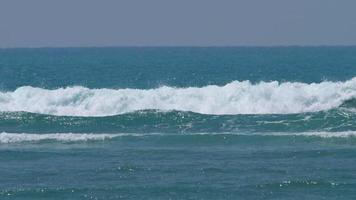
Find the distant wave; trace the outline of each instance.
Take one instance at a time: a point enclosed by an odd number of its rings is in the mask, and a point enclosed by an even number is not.
[[[198,87],[178,88],[165,86],[155,89],[142,90],[140,89],[91,89],[79,86],[69,87],[50,90],[26,86],[18,88],[14,91],[0,92],[0,111],[22,111],[45,114],[69,116],[104,116],[115,115],[147,109],[189,111],[202,114],[212,114],[216,115],[231,114],[286,114],[308,112],[313,112],[331,109],[342,105],[345,101],[349,101],[356,98],[356,77],[352,79],[344,82],[332,82],[326,81],[319,83],[312,83],[286,82],[280,83],[276,81],[253,84],[248,81],[235,81],[223,86],[210,85],[203,87]]]
[[[343,138],[356,137],[356,131],[347,131],[345,132],[310,132],[288,133],[283,132],[269,133],[237,133],[239,132],[231,133],[202,133],[176,134],[157,133],[135,134],[124,133],[118,134],[97,134],[87,133],[83,134],[75,133],[56,133],[44,134],[22,133],[8,133],[4,132],[0,133],[0,143],[8,143],[39,142],[78,142],[97,141],[101,141],[108,140],[120,137],[135,137],[160,136],[215,136],[259,136],[282,137],[294,136],[308,137],[331,138]]]

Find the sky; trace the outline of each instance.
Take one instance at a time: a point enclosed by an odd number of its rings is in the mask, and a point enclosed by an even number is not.
[[[15,47],[60,47],[83,46],[248,46],[303,45],[356,45],[356,0],[350,0],[33,0],[29,1],[19,0],[0,0],[0,47],[4,48]]]

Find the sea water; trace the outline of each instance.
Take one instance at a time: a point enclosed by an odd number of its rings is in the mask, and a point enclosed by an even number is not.
[[[356,199],[356,47],[212,47],[208,48],[178,47],[123,47],[119,48],[68,48],[0,49],[0,199],[222,199]]]

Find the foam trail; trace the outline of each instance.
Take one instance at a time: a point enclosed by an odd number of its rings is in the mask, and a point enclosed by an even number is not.
[[[310,137],[331,138],[339,138],[356,137],[356,131],[346,131],[336,132],[316,131],[312,131],[308,132],[269,132],[265,133],[261,132],[254,133],[242,132],[235,132],[215,133],[198,133],[184,134],[187,135],[230,135],[251,136],[301,136]]]
[[[341,132],[304,132],[288,133],[284,132],[278,133],[267,133],[264,135],[275,136],[311,136],[325,138],[343,138],[352,137],[356,137],[356,131],[345,131]]]
[[[70,142],[80,142],[102,140],[109,140],[117,137],[126,136],[138,137],[147,136],[165,136],[174,136],[181,135],[179,136],[206,135],[222,135],[253,136],[275,136],[279,137],[288,136],[300,136],[309,137],[332,138],[341,138],[356,137],[356,131],[346,131],[342,132],[299,132],[293,133],[283,132],[261,133],[241,133],[237,132],[215,133],[194,133],[178,134],[156,133],[139,134],[131,133],[109,134],[92,134],[86,133],[82,134],[78,133],[56,133],[44,134],[22,133],[5,133],[7,132],[0,133],[0,143],[10,143],[33,142],[49,141]]]
[[[248,81],[235,81],[223,86],[210,85],[203,87],[175,88],[166,86],[155,89],[142,90],[138,89],[90,89],[79,86],[50,90],[25,86],[9,92],[0,92],[0,111],[22,111],[54,115],[81,116],[104,116],[121,114],[135,111],[148,109],[190,111],[203,114],[282,114],[308,112],[313,112],[335,108],[341,105],[345,101],[356,97],[356,77],[348,81],[342,82],[332,82],[326,81],[319,83],[305,84],[307,83],[290,82],[280,83],[276,81],[270,82],[261,82],[257,84],[252,84]]]
[[[37,134],[15,133],[8,133],[2,132],[4,133],[0,133],[0,143],[9,143],[30,142],[37,142],[45,140],[50,140],[66,142],[91,141],[94,140],[101,140],[110,139],[115,137],[122,136],[122,134],[85,134],[63,133],[41,134]]]

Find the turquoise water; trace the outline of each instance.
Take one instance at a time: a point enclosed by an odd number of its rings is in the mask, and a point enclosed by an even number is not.
[[[178,48],[78,48],[0,49],[0,199],[355,199],[356,193],[356,47],[280,47]]]

